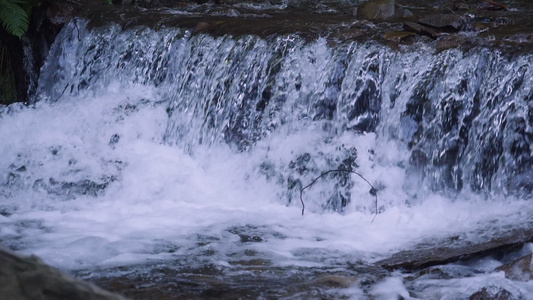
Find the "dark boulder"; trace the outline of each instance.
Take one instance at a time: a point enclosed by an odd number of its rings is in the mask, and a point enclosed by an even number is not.
[[[34,256],[27,257],[23,257],[6,250],[0,248],[0,295],[2,299],[18,300],[31,299],[56,300],[65,299],[92,300],[118,300],[125,299],[122,296],[110,293],[92,284],[70,278],[56,269],[45,264],[38,258]]]

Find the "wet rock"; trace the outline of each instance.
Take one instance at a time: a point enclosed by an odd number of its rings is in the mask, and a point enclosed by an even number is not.
[[[124,299],[123,297],[103,290],[92,284],[76,280],[68,277],[56,269],[46,265],[38,258],[34,256],[28,257],[22,257],[6,250],[0,249],[0,294],[3,299],[19,300],[28,299],[51,299],[108,300],[115,300]]]
[[[506,5],[493,1],[485,1],[479,5],[479,8],[484,10],[497,11],[507,11],[508,9]]]
[[[194,29],[192,34],[195,35],[204,32],[208,30],[210,26],[207,22],[199,22]]]
[[[472,9],[473,7],[474,6],[470,3],[469,3],[461,1],[457,2],[450,4],[451,9],[455,11],[467,11]]]
[[[75,9],[71,3],[57,1],[57,2],[54,1],[51,6],[47,9],[45,13],[47,17],[51,24],[56,25],[62,25],[69,22],[74,16]]]
[[[358,281],[357,277],[352,276],[338,275],[324,275],[319,277],[312,281],[310,285],[313,286],[321,286],[329,288],[348,288]]]
[[[162,7],[162,4],[157,0],[135,0],[134,2],[137,6],[145,8],[153,8]]]
[[[342,29],[336,32],[334,36],[335,39],[341,41],[353,40],[360,37],[364,36],[368,34],[368,30],[360,28],[345,28],[347,29]]]
[[[59,181],[53,178],[50,178],[47,183],[44,179],[39,179],[34,182],[33,187],[35,189],[42,189],[48,192],[49,194],[61,197],[65,199],[73,199],[77,195],[84,195],[97,196],[105,190],[109,184],[116,179],[111,177],[109,178],[103,178],[101,183],[89,180],[82,180],[74,182]]]
[[[480,272],[476,269],[472,267],[465,266],[459,265],[452,264],[448,265],[443,265],[431,267],[424,269],[419,272],[419,277],[423,277],[426,279],[447,279],[460,278],[472,276]]]
[[[441,38],[437,41],[436,48],[439,51],[443,51],[448,49],[455,48],[459,47],[461,43],[460,42],[458,37],[454,35],[449,35],[451,36],[446,36]]]
[[[412,247],[412,249],[399,252],[386,259],[377,262],[376,264],[390,270],[400,269],[413,270],[444,264],[456,261],[460,259],[465,259],[482,256],[491,253],[496,253],[503,249],[509,249],[526,242],[533,241],[533,220],[528,220],[513,228],[500,228],[496,224],[488,223],[482,229],[468,234],[474,234],[478,237],[478,241],[474,244],[468,241],[467,235],[453,236],[447,239],[441,239],[423,242]]]
[[[410,160],[409,160],[412,165],[419,168],[426,166],[429,160],[428,160],[427,156],[422,150],[416,149],[412,151],[411,155]]]
[[[120,138],[120,135],[116,134],[113,134],[110,139],[109,144],[110,146],[114,146],[115,145],[119,142]]]
[[[487,299],[498,300],[508,300],[515,299],[512,294],[508,291],[502,288],[498,287],[485,287],[483,288],[477,292],[471,295],[469,299],[472,300],[483,300]]]
[[[405,18],[409,18],[414,16],[414,14],[409,10],[404,8],[400,9],[402,10],[402,17]]]
[[[458,1],[453,1],[445,5],[445,7],[454,11],[478,11],[482,10],[495,11],[504,11],[508,10],[507,6],[503,4],[499,3],[495,1],[478,1],[460,0]]]
[[[385,20],[391,18],[395,15],[396,9],[395,0],[374,0],[365,3],[357,9],[357,19],[374,20]]]
[[[233,17],[237,17],[241,14],[236,9],[230,8],[225,8],[217,10],[217,14],[220,14],[226,16]]]
[[[156,0],[112,0],[112,3],[116,5],[120,4],[120,5],[124,6],[133,5],[144,8],[153,8],[162,7],[162,5],[160,1]]]
[[[244,243],[256,243],[263,242],[265,241],[256,227],[249,225],[245,226],[239,227],[232,227],[227,231],[231,233],[239,236],[241,242]]]
[[[533,279],[533,267],[532,260],[533,254],[529,254],[518,259],[510,263],[501,266],[495,269],[499,271],[504,271],[505,277],[512,280],[523,281],[528,281]]]
[[[403,31],[399,31],[391,30],[393,31],[388,31],[383,35],[384,39],[392,42],[399,43],[403,43],[412,41],[415,35],[413,32]]]
[[[408,18],[415,16],[411,11],[396,3],[392,0],[373,0],[365,3],[359,7],[354,10],[354,15],[360,20],[383,21],[395,19]]]
[[[430,15],[423,18],[418,21],[419,24],[426,26],[432,27],[441,30],[449,32],[455,32],[460,31],[464,22],[464,18],[458,15],[454,14],[437,14],[435,15]]]
[[[233,261],[229,261],[229,264],[233,265],[248,266],[254,267],[255,266],[267,266],[272,265],[272,262],[270,260],[258,258],[256,259],[243,260]]]
[[[253,260],[242,264],[230,262],[231,267],[213,266],[209,269],[203,268],[199,269],[193,268],[189,269],[144,265],[140,268],[132,266],[128,274],[111,270],[107,274],[123,274],[99,277],[92,274],[88,279],[110,290],[119,292],[133,299],[340,299],[344,299],[343,294],[337,293],[338,289],[372,285],[389,274],[380,268],[358,264],[354,265],[352,271],[342,271],[337,268],[329,268],[277,267],[263,260]]]
[[[417,34],[427,36],[432,38],[436,38],[436,37],[439,33],[439,31],[427,26],[412,22],[406,22],[402,25],[405,31],[413,32]]]

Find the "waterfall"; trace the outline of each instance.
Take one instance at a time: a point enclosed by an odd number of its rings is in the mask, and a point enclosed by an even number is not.
[[[1,159],[0,164],[0,241],[12,249],[34,253],[60,268],[78,270],[98,266],[103,268],[178,257],[181,265],[210,262],[228,267],[227,259],[244,256],[251,249],[276,264],[302,266],[340,265],[351,260],[373,261],[414,241],[479,227],[483,220],[499,220],[506,224],[527,220],[528,202],[533,190],[533,80],[533,55],[479,47],[438,51],[422,43],[394,50],[374,42],[336,42],[323,38],[310,41],[295,34],[266,37],[193,35],[189,29],[165,27],[156,29],[141,26],[124,30],[117,25],[89,28],[86,21],[76,18],[60,32],[40,73],[37,90],[29,108],[18,104],[0,108]],[[333,172],[318,180],[302,194],[302,188],[327,171],[338,169],[360,173],[375,189],[350,172]],[[371,223],[376,207],[374,191],[378,197],[376,223]],[[306,215],[301,217],[301,194],[306,206]]]
[[[108,27],[86,32],[83,25],[73,22],[62,33],[49,60],[43,69],[39,86],[41,90],[36,101],[58,101],[64,94],[95,93],[95,87],[101,88],[117,81],[154,86],[167,106],[168,122],[162,142],[182,148],[191,154],[199,147],[226,144],[235,151],[243,153],[257,152],[275,136],[286,136],[313,130],[312,147],[294,152],[288,161],[270,161],[266,150],[264,161],[258,162],[264,176],[283,184],[290,190],[330,169],[357,167],[357,145],[349,146],[333,142],[342,139],[353,140],[361,136],[373,134],[379,142],[395,142],[400,148],[396,163],[409,178],[402,189],[414,197],[423,189],[441,192],[451,196],[465,190],[488,194],[512,194],[527,195],[532,191],[531,126],[531,55],[506,55],[497,50],[475,48],[464,52],[454,49],[438,53],[425,47],[395,51],[376,44],[345,43],[331,47],[325,39],[308,42],[296,35],[280,36],[265,40],[254,36],[232,37],[191,36],[190,31],[174,29],[154,30],[142,27],[123,31],[118,27]],[[341,211],[350,196],[346,189],[335,199],[329,199],[327,207]],[[348,176],[336,174],[337,188],[351,187]],[[378,149],[371,149],[375,166],[386,160]],[[384,190],[386,178],[381,178],[379,184]]]

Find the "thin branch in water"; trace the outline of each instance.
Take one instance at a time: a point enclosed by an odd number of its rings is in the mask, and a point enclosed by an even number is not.
[[[329,170],[323,173],[317,177],[307,185],[300,189],[300,198],[302,206],[302,217],[304,214],[305,208],[305,204],[303,198],[303,191],[308,188],[309,188],[314,184],[321,178],[331,173],[336,172],[342,172],[355,174],[365,181],[371,188],[370,193],[375,196],[375,215],[372,221],[372,223],[375,219],[378,213],[378,204],[377,191],[371,183],[359,173],[354,171],[342,169],[332,169],[334,170]]]
[[[59,96],[54,100],[53,101],[53,102],[57,102],[60,98],[62,98],[68,86],[68,84],[66,84],[63,90]]]
[[[506,5],[493,1],[487,1],[490,5],[494,6],[501,9],[501,10],[505,10],[507,11],[508,9]]]

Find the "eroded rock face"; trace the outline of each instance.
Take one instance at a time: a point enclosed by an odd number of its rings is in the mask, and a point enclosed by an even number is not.
[[[113,294],[97,287],[95,285],[70,278],[56,269],[45,264],[38,258],[34,256],[28,257],[22,257],[6,250],[0,248],[0,298],[14,300],[22,299],[38,299],[53,300],[57,299],[102,300],[115,300],[126,299],[118,295]]]

